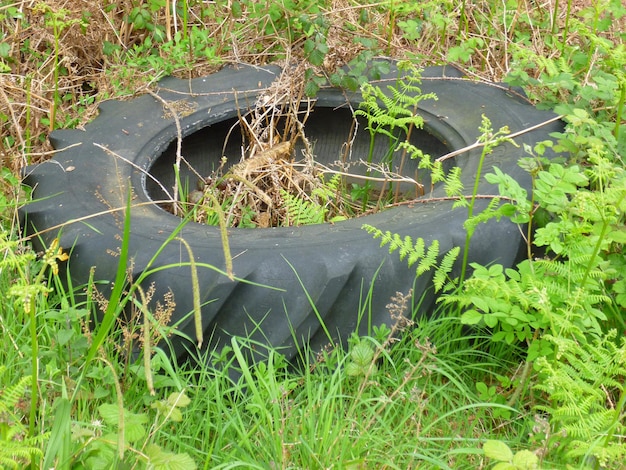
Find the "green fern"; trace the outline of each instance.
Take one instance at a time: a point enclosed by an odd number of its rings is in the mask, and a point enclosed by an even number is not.
[[[613,438],[625,434],[624,412],[626,369],[626,342],[622,339],[620,347],[616,343],[616,331],[612,330],[607,334],[591,343],[583,343],[546,334],[545,339],[552,341],[558,346],[558,361],[550,361],[546,358],[539,358],[535,368],[540,371],[542,381],[534,387],[548,394],[551,404],[537,407],[550,413],[555,431],[563,431],[558,435],[562,450],[568,459],[593,456],[602,468],[616,468],[626,460],[626,442],[621,438]]]
[[[364,116],[367,120],[367,129],[370,135],[369,149],[367,159],[367,163],[370,168],[374,157],[375,140],[378,135],[385,135],[388,139],[387,154],[380,159],[380,163],[389,165],[392,160],[393,154],[398,148],[401,138],[400,133],[396,133],[397,128],[404,131],[406,142],[413,128],[422,128],[424,123],[422,116],[417,112],[419,104],[424,99],[438,99],[433,93],[423,95],[419,86],[421,79],[421,71],[405,60],[397,66],[406,74],[399,78],[394,85],[388,85],[386,91],[367,82],[361,86],[362,101],[359,109],[355,111],[355,116]],[[362,202],[362,210],[366,209],[368,201],[368,194],[371,188],[371,182],[367,181],[365,185],[365,195]],[[403,168],[405,152],[398,167]],[[366,175],[370,174],[369,168]]]
[[[434,274],[433,279],[433,283],[435,287],[435,292],[438,292],[442,290],[449,290],[453,287],[453,283],[448,275],[452,270],[454,264],[460,253],[460,247],[454,247],[445,254]]]
[[[321,184],[313,189],[311,192],[311,197],[318,200],[321,206],[326,206],[336,200],[341,194],[343,190],[343,180],[341,174],[334,174],[329,181],[325,181],[322,173],[319,178]]]
[[[399,78],[396,84],[387,86],[388,94],[379,87],[366,82],[361,88],[363,99],[360,109],[355,111],[355,115],[360,115],[368,119],[368,130],[373,134],[384,134],[392,139],[396,139],[392,132],[396,127],[408,132],[410,126],[423,127],[423,118],[415,112],[423,99],[438,99],[434,93],[422,94],[419,84],[421,83],[421,71],[408,62],[399,62],[399,69],[407,73],[403,77]]]
[[[297,226],[319,224],[327,222],[336,222],[347,218],[342,212],[343,182],[341,174],[336,174],[331,177],[329,181],[326,182],[322,174],[319,178],[319,183],[311,192],[311,196],[301,195],[294,195],[282,189],[280,193],[284,201],[285,217],[285,224],[288,226]]]
[[[464,186],[461,180],[461,167],[454,166],[448,173],[445,179],[444,185],[444,189],[447,196],[453,198],[457,198],[454,207],[459,207],[457,206],[466,207],[470,204],[468,202],[464,196]]]
[[[448,279],[453,267],[454,262],[458,256],[460,251],[459,247],[455,247],[447,252],[443,257],[443,259],[439,260],[440,251],[439,248],[439,242],[435,239],[427,249],[423,238],[417,238],[415,241],[408,235],[403,238],[398,234],[392,233],[389,231],[384,232],[368,224],[364,224],[362,228],[372,235],[374,239],[381,239],[380,246],[382,247],[388,245],[390,254],[399,250],[399,255],[401,260],[407,259],[407,264],[410,267],[417,263],[416,274],[420,276],[434,268],[433,282],[435,287],[435,292],[440,291],[443,287]]]
[[[324,223],[326,215],[327,209],[323,206],[311,199],[306,199],[293,195],[282,189],[280,192],[284,202],[286,213],[285,221],[287,226],[297,226],[319,224]]]
[[[15,415],[16,405],[25,398],[27,388],[31,379],[29,375],[19,379],[16,383],[5,388],[0,393],[0,468],[24,468],[32,459],[43,455],[40,446],[43,436],[37,437],[28,437],[28,430],[21,424],[23,417]],[[0,378],[4,375],[7,366],[0,366]]]

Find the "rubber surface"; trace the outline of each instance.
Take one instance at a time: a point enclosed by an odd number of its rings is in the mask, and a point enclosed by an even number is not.
[[[423,293],[421,311],[428,314],[434,302],[429,275],[415,279],[415,272],[360,228],[365,223],[403,235],[424,238],[427,243],[439,239],[441,252],[464,245],[466,209],[451,210],[451,200],[409,205],[332,225],[260,229],[230,229],[229,236],[237,278],[277,288],[270,289],[232,280],[208,268],[199,267],[203,325],[207,347],[215,348],[229,343],[231,335],[249,336],[263,344],[281,348],[288,358],[295,357],[298,343],[308,342],[316,350],[329,342],[318,318],[334,337],[345,337],[357,328],[363,333],[373,326],[392,322],[385,306],[397,291],[405,293],[413,286],[417,301]],[[72,250],[69,265],[74,286],[87,283],[91,267],[95,265],[95,279],[112,282],[117,268],[123,210],[75,222],[70,221],[124,206],[128,182],[133,188],[130,249],[136,278],[181,220],[150,202],[163,196],[146,171],[171,188],[177,131],[174,119],[160,101],[147,94],[128,102],[107,101],[101,104],[99,116],[82,130],[55,131],[49,138],[58,151],[54,159],[27,170],[25,182],[34,188],[33,201],[23,212],[27,232],[46,231],[32,241],[37,245],[48,244],[59,232],[52,228],[62,224],[61,247]],[[422,101],[420,112],[426,123],[421,137],[433,157],[475,143],[483,114],[489,117],[495,129],[505,125],[514,133],[554,117],[552,113],[538,110],[504,87],[465,80],[452,68],[428,68],[423,73],[422,92],[434,92],[439,99]],[[220,159],[225,131],[238,114],[234,90],[243,112],[280,73],[278,67],[228,67],[212,75],[190,81],[167,78],[159,83],[158,96],[180,109],[184,156],[209,169]],[[151,275],[145,284],[155,283],[155,300],[172,290],[177,309],[172,319],[187,336],[194,338],[191,274],[186,249],[177,240],[164,247],[154,266],[174,265]],[[326,155],[329,161],[336,160],[351,119],[346,100],[356,109],[360,98],[334,89],[321,90],[315,108],[319,114],[305,130],[314,136],[316,155]],[[519,227],[505,220],[479,225],[470,247],[470,262],[514,264],[522,243]],[[563,130],[559,121],[515,138],[520,147],[501,145],[486,160],[482,175],[496,166],[530,190],[530,177],[516,163],[524,154],[522,145],[548,139],[551,132]],[[225,269],[219,229],[189,222],[180,234],[191,246],[197,262]],[[461,167],[465,187],[471,192],[481,148],[458,155],[451,163]],[[176,356],[183,358],[195,345],[176,336],[172,338]],[[498,188],[481,179],[478,194],[496,194]],[[367,133],[362,125],[358,145],[367,145]],[[394,68],[383,80],[395,81],[398,73]],[[371,316],[359,319],[359,311],[371,312]],[[432,196],[444,196],[441,187]],[[487,203],[479,201],[478,211]]]

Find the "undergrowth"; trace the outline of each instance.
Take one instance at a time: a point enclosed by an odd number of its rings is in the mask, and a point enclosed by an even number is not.
[[[46,2],[4,1],[0,2],[0,132],[1,148],[0,241],[0,365],[0,465],[9,468],[164,468],[418,468],[532,468],[536,467],[621,468],[624,458],[626,262],[623,255],[626,182],[624,175],[626,78],[625,9],[619,0],[533,2],[399,2],[257,2],[245,0],[219,2],[152,0],[121,2]],[[304,64],[304,94],[312,96],[325,81],[354,90],[380,74],[379,55],[410,59],[419,66],[452,61],[473,77],[523,87],[533,101],[560,114],[568,126],[562,134],[525,150],[520,163],[534,179],[530,195],[497,169],[483,177],[500,188],[501,198],[484,213],[471,213],[471,199],[462,198],[470,211],[468,242],[474,225],[494,216],[508,216],[523,229],[528,247],[524,261],[513,267],[471,265],[462,279],[448,279],[450,257],[441,262],[416,240],[398,239],[383,226],[376,229],[404,257],[442,273],[440,305],[430,318],[420,317],[419,300],[403,292],[389,302],[390,325],[348,339],[344,348],[302,352],[301,365],[288,365],[277,350],[263,363],[247,364],[244,350],[255,347],[247,338],[233,338],[228,355],[213,352],[214,367],[195,369],[172,363],[168,354],[167,299],[161,299],[161,312],[147,309],[149,295],[120,268],[113,297],[99,296],[97,285],[71,286],[61,268],[67,246],[34,254],[19,236],[16,209],[27,198],[19,183],[19,170],[51,156],[46,137],[51,128],[78,127],[94,117],[97,102],[113,97],[123,99],[167,74],[188,78],[207,74],[227,62],[259,64],[298,61]],[[126,331],[116,323],[125,304],[136,310]],[[551,145],[563,158],[547,162],[541,155]],[[304,204],[293,203],[291,218],[310,209]],[[449,178],[451,195],[460,188]]]
[[[534,410],[547,417],[547,426],[531,433],[532,450],[542,459],[533,462],[554,460],[598,468],[616,468],[624,462],[626,444],[623,439],[625,390],[624,347],[624,259],[626,192],[623,157],[626,148],[621,119],[624,105],[624,46],[599,36],[602,27],[596,21],[589,26],[572,19],[582,39],[593,50],[593,54],[578,54],[578,48],[563,44],[563,57],[553,60],[522,50],[518,58],[532,57],[532,65],[542,67],[539,79],[518,80],[526,73],[522,67],[510,75],[509,82],[536,85],[536,91],[546,93],[543,102],[552,105],[568,124],[564,133],[554,135],[556,141],[539,142],[534,148],[525,149],[529,157],[521,159],[520,164],[534,178],[531,197],[512,179],[498,170],[484,176],[488,181],[499,186],[500,194],[510,201],[499,207],[505,211],[489,208],[481,215],[468,211],[466,253],[475,224],[507,213],[517,224],[530,224],[527,233],[528,257],[514,268],[473,264],[471,275],[457,284],[439,299],[447,306],[459,306],[462,324],[488,326],[493,342],[526,345],[527,351],[520,375],[504,382],[506,389],[493,395],[492,401],[518,407],[526,396],[532,400]],[[500,468],[519,468],[528,456],[501,458],[508,451],[485,451],[501,463]],[[542,157],[547,146],[568,157],[549,161]],[[402,255],[411,258],[415,251],[409,245]],[[620,17],[626,12],[616,7],[614,13]],[[458,200],[467,206],[467,199],[461,196]]]

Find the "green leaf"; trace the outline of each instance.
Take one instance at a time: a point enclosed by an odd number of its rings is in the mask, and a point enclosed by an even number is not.
[[[626,244],[626,231],[617,229],[619,230],[612,230],[608,232],[607,237],[609,239],[614,242],[621,244]]]
[[[313,65],[319,66],[323,64],[324,59],[330,48],[325,43],[321,42],[316,42],[310,39],[307,39],[304,44],[304,50],[307,58],[309,62]]]
[[[493,328],[497,325],[499,320],[497,316],[493,314],[487,314],[482,316],[485,323],[489,328]]]
[[[496,277],[502,275],[503,271],[503,266],[499,264],[495,264],[489,267],[489,275],[493,277]]]
[[[99,412],[105,423],[112,426],[117,426],[119,422],[119,412],[117,406],[112,404],[102,404],[98,409]]]
[[[143,424],[147,423],[148,419],[148,416],[144,414],[136,414],[124,409],[123,411],[124,429],[124,437],[126,442],[137,442],[145,436],[146,430]],[[99,412],[105,423],[118,429],[120,428],[119,421],[119,415],[120,415],[118,406],[114,404],[102,404],[98,409]]]
[[[537,456],[532,452],[528,450],[524,450],[517,452],[513,458],[513,465],[518,469],[537,469],[539,460]]]
[[[489,440],[484,443],[483,448],[484,452],[487,457],[501,462],[511,462],[513,458],[513,454],[511,450],[508,445],[503,442],[495,440]]]
[[[309,97],[314,97],[318,92],[320,88],[318,84],[313,80],[308,80],[305,85],[305,89],[304,91],[306,96]]]
[[[473,296],[472,295],[471,300],[475,307],[485,313],[489,313],[490,311],[489,306],[485,299],[482,297],[477,296]]]
[[[510,463],[506,462],[500,462],[493,467],[492,470],[519,470],[516,466]]]
[[[355,377],[360,375],[364,372],[362,367],[359,366],[353,362],[350,362],[346,364],[345,368],[345,372],[347,376]]]
[[[498,342],[503,341],[505,340],[508,333],[503,331],[500,331],[493,334],[492,339],[493,342]]]
[[[10,54],[11,47],[8,43],[2,42],[4,43],[0,43],[0,57],[4,58],[8,58]]]
[[[242,11],[242,7],[240,2],[236,0],[232,2],[231,7],[231,13],[234,18],[241,18],[243,13]]]
[[[470,59],[471,55],[474,51],[474,49],[465,45],[455,46],[449,48],[448,53],[448,60],[454,62],[459,61],[465,63]]]
[[[148,468],[156,470],[194,470],[198,467],[191,457],[187,453],[176,454],[164,451],[159,445],[151,444],[146,447],[146,454],[148,458]]]
[[[167,400],[170,405],[175,406],[180,408],[188,406],[191,402],[190,398],[186,394],[182,392],[180,393],[173,393],[168,396]]]
[[[75,335],[75,331],[71,329],[62,329],[57,332],[57,340],[59,345],[62,346],[66,345]]]
[[[353,347],[352,351],[350,356],[353,362],[361,366],[366,366],[370,364],[374,356],[374,352],[372,347],[368,343],[361,341]]]
[[[470,325],[474,325],[479,323],[483,318],[483,314],[475,310],[471,309],[469,310],[468,310],[462,314],[461,319],[462,324]]]
[[[346,75],[341,79],[341,83],[340,81],[342,87],[352,91],[356,91],[358,89],[359,85],[357,78],[350,75]]]

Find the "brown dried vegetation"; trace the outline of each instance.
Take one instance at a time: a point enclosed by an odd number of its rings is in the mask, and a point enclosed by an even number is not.
[[[293,29],[292,16],[307,15],[312,19],[321,11],[328,24],[326,39],[328,50],[321,65],[315,68],[318,75],[329,75],[367,49],[377,54],[393,57],[415,57],[421,65],[446,62],[449,49],[467,40],[478,38],[483,41],[462,67],[478,79],[499,80],[512,67],[510,48],[515,42],[516,25],[522,21],[538,53],[550,56],[558,53],[557,49],[546,50],[544,29],[533,22],[536,12],[549,12],[561,25],[566,15],[564,2],[520,0],[511,15],[508,28],[489,27],[489,22],[501,21],[492,12],[494,7],[490,1],[427,4],[421,9],[407,9],[396,3],[392,9],[388,2],[337,0],[325,2],[301,2],[299,11],[291,11],[289,2],[276,3],[273,10],[262,2],[173,2],[180,10],[172,16],[172,0],[164,0],[164,8],[149,0],[15,0],[3,0],[0,5],[1,44],[0,65],[0,162],[17,173],[24,166],[49,158],[53,152],[46,138],[51,130],[61,127],[79,127],[95,117],[98,102],[108,98],[124,99],[163,76],[158,64],[181,62],[174,47],[166,46],[167,41],[195,28],[206,32],[206,44],[210,44],[210,54],[202,55],[191,49],[186,64],[167,71],[180,77],[190,78],[208,74],[226,63],[304,63],[303,33]],[[151,67],[135,65],[132,58],[140,54],[150,54],[161,61]],[[421,30],[410,34],[400,27],[402,21],[416,21]],[[591,0],[575,0],[571,9],[575,12],[591,5]],[[140,10],[149,12],[150,17],[139,23],[133,15]],[[571,41],[577,41],[576,32],[571,32]],[[181,3],[187,7],[185,14],[181,14]]]

